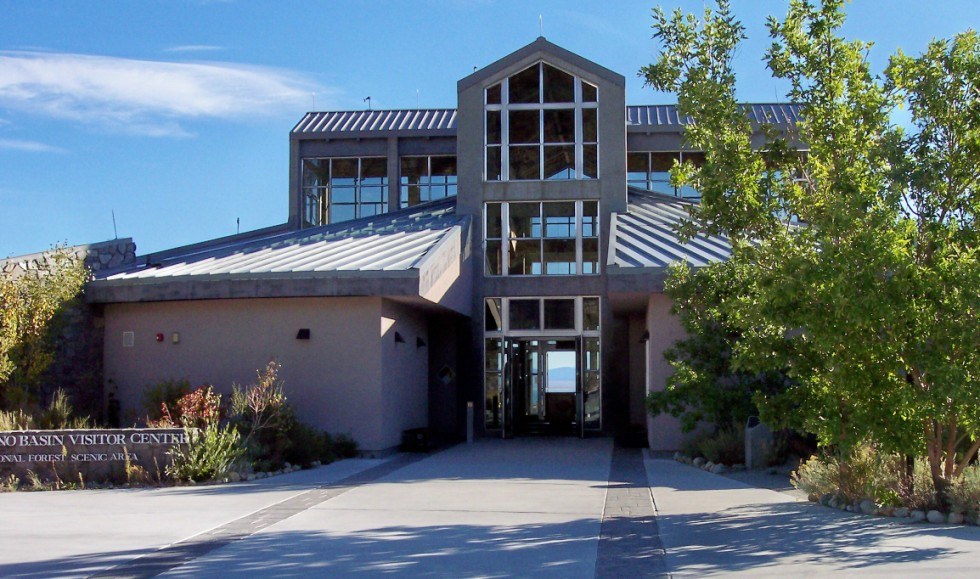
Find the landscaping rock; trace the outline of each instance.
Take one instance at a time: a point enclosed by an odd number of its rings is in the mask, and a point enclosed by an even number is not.
[[[913,522],[921,522],[926,520],[926,513],[920,510],[914,510],[910,512],[910,517]]]
[[[946,517],[940,512],[935,510],[931,510],[927,513],[926,518],[930,523],[937,524],[941,524],[945,522]]]
[[[831,507],[831,502],[834,498],[834,494],[830,493],[826,493],[820,496],[820,504],[827,507]]]
[[[716,474],[722,474],[728,471],[727,467],[723,464],[714,464],[710,470],[711,473]]]
[[[732,465],[732,470],[736,472],[744,471],[747,467],[743,464],[739,463]]]
[[[898,518],[907,518],[910,514],[910,510],[905,507],[899,507],[894,510],[893,515]]]
[[[874,502],[868,499],[865,499],[859,503],[860,512],[867,515],[872,514],[876,511],[877,507]]]
[[[845,510],[848,512],[855,512],[855,509],[853,505],[846,505]]]
[[[255,480],[256,479],[256,475],[251,473],[247,475],[246,480],[250,482]]]
[[[236,482],[236,483],[241,481],[241,477],[240,473],[234,471],[230,473],[229,478],[231,482]]]
[[[709,470],[710,471],[715,465],[716,464],[711,461],[707,461],[701,468],[705,470]]]
[[[895,516],[895,508],[891,506],[883,506],[877,509],[877,514],[881,516],[891,517]]]
[[[680,452],[675,452],[673,456],[673,459],[678,462],[682,462],[682,456]]]
[[[965,520],[964,514],[954,512],[949,514],[947,521],[949,524],[958,525],[963,524]]]
[[[838,508],[841,503],[839,498],[836,494],[831,494],[825,506],[832,508]]]
[[[695,459],[694,457],[692,464],[696,467],[700,468],[701,467],[705,464],[706,460],[702,457],[696,457]]]
[[[822,497],[816,493],[810,493],[807,498],[809,502],[822,502],[821,499]]]

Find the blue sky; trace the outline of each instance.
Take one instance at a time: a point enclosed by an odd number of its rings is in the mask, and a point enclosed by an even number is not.
[[[113,238],[113,211],[120,237],[133,236],[140,254],[235,233],[238,218],[243,231],[284,222],[288,212],[288,132],[307,110],[362,109],[369,95],[375,108],[455,107],[456,80],[537,38],[541,14],[546,38],[626,76],[629,104],[673,102],[673,96],[646,89],[635,75],[659,50],[651,38],[650,1],[431,0],[354,2],[138,1],[69,2],[0,0],[0,257],[44,250],[56,242],[83,243]],[[876,42],[870,58],[879,71],[895,49],[918,54],[930,39],[980,27],[980,7],[976,0],[857,0],[848,6],[847,36]],[[737,60],[740,98],[749,101],[779,101],[784,87],[770,78],[759,60],[769,43],[763,24],[766,14],[784,15],[785,1],[735,1],[737,14],[747,26],[749,38]],[[674,1],[661,5],[701,11],[704,1]]]

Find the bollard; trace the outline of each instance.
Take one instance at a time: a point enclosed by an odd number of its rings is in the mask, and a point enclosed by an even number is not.
[[[467,401],[466,426],[466,438],[467,444],[472,444],[473,440],[474,424],[474,405],[473,401]]]

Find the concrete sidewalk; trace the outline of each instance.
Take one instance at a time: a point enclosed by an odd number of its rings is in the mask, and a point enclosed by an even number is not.
[[[810,576],[872,575],[933,577],[976,576],[980,571],[980,528],[898,523],[896,519],[871,517],[833,510],[774,491],[756,488],[670,460],[645,460],[647,473],[657,510],[657,522],[665,551],[667,567],[672,576],[738,575],[795,577]]]

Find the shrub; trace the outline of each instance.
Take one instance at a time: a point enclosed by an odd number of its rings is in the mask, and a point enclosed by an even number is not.
[[[34,429],[34,419],[32,415],[20,409],[8,411],[0,410],[0,431],[25,430],[29,430]]]
[[[178,481],[198,481],[214,479],[229,473],[245,452],[238,431],[230,425],[220,427],[217,422],[213,422],[200,429],[186,428],[188,443],[184,446],[176,446],[170,451],[171,463],[166,469],[167,475]]]
[[[221,418],[221,394],[214,393],[210,385],[204,385],[177,400],[177,405],[180,424],[186,428],[204,428],[212,424],[217,424]]]
[[[342,458],[352,458],[357,456],[358,452],[358,446],[356,441],[349,434],[339,434],[333,436],[333,451],[336,456]]]
[[[698,446],[701,455],[711,462],[730,465],[744,463],[745,459],[744,448],[744,431],[736,426],[730,426],[719,429],[714,433],[701,439]]]
[[[283,456],[286,461],[305,467],[311,466],[313,462],[318,460],[325,463],[332,461],[324,459],[332,456],[332,441],[328,434],[310,426],[299,422],[294,423],[288,434],[291,443]]]
[[[861,444],[845,456],[829,451],[813,456],[802,464],[791,476],[791,483],[797,488],[809,494],[820,495],[830,493],[837,494],[849,501],[856,501],[869,498],[880,504],[905,504],[909,506],[924,507],[929,506],[924,504],[909,504],[909,497],[902,492],[902,463],[897,456],[879,453],[875,446],[868,444]],[[915,484],[915,488],[928,489],[930,485]]]
[[[257,382],[243,387],[234,384],[231,398],[232,420],[240,432],[253,460],[267,462],[269,466],[277,468],[286,460],[293,461],[285,457],[289,451],[298,445],[293,441],[293,436],[310,438],[310,433],[295,431],[297,423],[292,408],[288,405],[278,373],[280,365],[272,360],[265,368],[257,372]],[[308,453],[302,449],[298,449],[296,457]],[[306,464],[314,459],[307,461],[300,460],[297,464]]]
[[[185,379],[178,380],[168,379],[159,382],[150,387],[144,392],[143,401],[148,426],[175,426],[171,419],[179,414],[177,403],[179,399],[191,392],[192,388],[190,382]]]
[[[47,408],[38,414],[37,427],[41,429],[83,429],[93,427],[92,422],[88,416],[76,416],[72,405],[67,395],[62,389],[58,388],[53,394]]]
[[[980,517],[980,465],[974,464],[966,468],[961,479],[954,484],[950,491],[950,495],[953,511],[965,514],[974,518]]]

